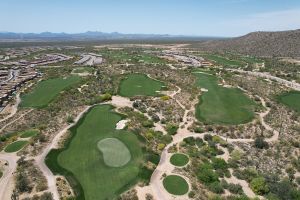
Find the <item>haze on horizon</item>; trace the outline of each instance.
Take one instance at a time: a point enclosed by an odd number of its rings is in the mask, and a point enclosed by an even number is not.
[[[196,0],[153,0],[149,1],[145,0],[117,0],[113,1],[109,0],[67,0],[63,1],[59,0],[28,0],[24,1],[12,0],[0,0],[1,6],[0,19],[0,31],[19,32],[26,33],[31,32],[36,33],[48,31],[53,32],[79,33],[89,31],[156,34],[188,35],[201,36],[238,36],[255,31],[275,31],[296,29],[300,28],[300,0]]]

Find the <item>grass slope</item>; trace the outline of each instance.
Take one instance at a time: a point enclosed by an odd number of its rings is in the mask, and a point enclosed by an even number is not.
[[[40,133],[39,132],[39,131],[35,129],[30,129],[32,130],[27,130],[23,132],[22,133],[20,137],[23,138],[27,138],[35,136]]]
[[[177,195],[182,195],[186,194],[189,190],[189,187],[186,181],[182,177],[175,175],[171,175],[164,178],[163,183],[163,184],[165,188],[170,194]]]
[[[300,113],[300,92],[296,91],[289,91],[291,92],[287,92],[282,94],[278,96],[278,100],[282,103],[294,110]]]
[[[5,152],[10,153],[16,152],[22,149],[28,142],[29,141],[18,141],[14,142],[10,144],[7,146],[6,147],[4,150]]]
[[[52,150],[46,159],[46,163],[53,173],[65,175],[77,193],[77,199],[96,200],[112,199],[128,188],[131,184],[135,183],[140,172],[140,164],[143,159],[143,155],[140,143],[136,136],[134,134],[121,130],[115,130],[116,123],[122,119],[122,116],[112,111],[112,106],[106,105],[94,106],[79,122],[78,124],[71,129],[72,137],[68,141],[64,149],[58,150]],[[102,154],[97,147],[98,142],[106,138],[116,138],[123,142],[128,148],[131,154],[131,159],[125,166],[116,168],[114,167],[109,167],[104,163],[104,159]]]
[[[23,95],[22,98],[21,106],[24,107],[38,107],[38,108],[47,106],[60,92],[71,86],[76,83],[77,83],[81,80],[80,77],[76,76],[69,76],[71,77],[63,78],[59,78],[51,79],[39,82],[31,93]]]
[[[204,55],[200,55],[203,56],[205,59],[210,60],[211,60],[215,62],[220,65],[224,66],[239,67],[244,66],[245,64],[244,62],[237,60],[231,60],[227,58],[223,57],[219,55],[209,54],[202,54]]]
[[[155,91],[160,91],[164,85],[163,84],[163,83],[152,79],[143,74],[128,74],[126,78],[121,81],[119,92],[121,96],[129,97],[138,96],[157,96],[158,94],[159,93]]]
[[[196,107],[196,116],[198,120],[204,121],[208,123],[227,124],[237,124],[246,123],[250,121],[254,118],[254,107],[257,105],[249,98],[239,89],[235,88],[225,88],[217,84],[217,77],[211,75],[200,73],[195,73],[198,79],[197,81],[197,85],[208,90],[208,92],[204,92],[200,97],[199,102]]]
[[[189,162],[189,160],[188,156],[184,154],[176,153],[177,154],[173,154],[170,159],[170,163],[174,165],[175,166],[177,166],[181,167],[185,165]]]

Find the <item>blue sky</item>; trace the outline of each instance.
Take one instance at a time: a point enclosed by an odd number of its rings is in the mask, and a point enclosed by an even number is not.
[[[0,31],[25,32],[42,32],[46,31],[75,33],[89,31],[94,31],[132,33],[145,33],[195,35],[206,36],[239,36],[254,31],[271,31],[292,29],[296,29],[300,28],[300,0],[0,0]]]

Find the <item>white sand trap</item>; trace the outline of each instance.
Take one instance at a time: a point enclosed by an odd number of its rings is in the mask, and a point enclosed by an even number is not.
[[[102,153],[104,162],[107,166],[112,167],[121,167],[126,165],[131,159],[131,154],[129,150],[125,144],[120,140],[116,138],[105,138],[97,143],[98,150],[99,149]]]
[[[204,88],[201,88],[201,91],[204,92],[208,92],[208,90]]]
[[[128,120],[120,120],[116,125],[116,129],[119,130],[124,129],[126,126],[126,122],[127,124]]]

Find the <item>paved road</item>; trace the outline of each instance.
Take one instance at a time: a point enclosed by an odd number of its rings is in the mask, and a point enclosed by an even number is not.
[[[242,73],[251,75],[263,78],[265,78],[276,81],[285,85],[290,88],[300,91],[300,84],[277,77],[264,72],[257,72],[247,71],[236,69],[227,69],[228,71],[232,71]]]

